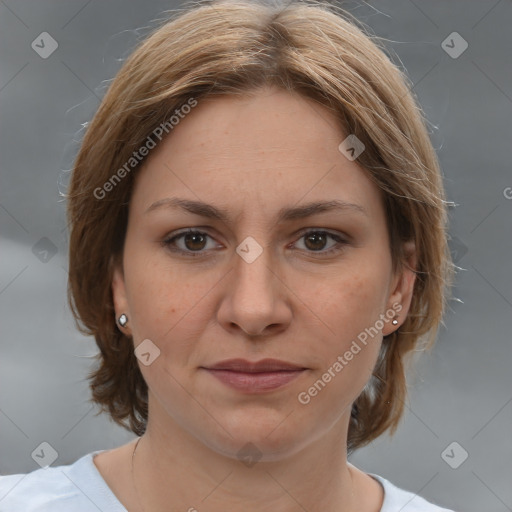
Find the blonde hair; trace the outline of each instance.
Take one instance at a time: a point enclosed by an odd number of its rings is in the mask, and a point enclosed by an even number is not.
[[[355,135],[366,147],[357,160],[381,190],[384,198],[394,269],[404,264],[403,241],[414,240],[417,250],[416,280],[410,310],[401,328],[385,338],[371,380],[353,404],[347,443],[349,453],[388,431],[393,434],[403,413],[406,394],[405,357],[416,349],[425,335],[428,349],[434,344],[437,328],[442,318],[452,268],[446,241],[446,206],[439,164],[427,131],[425,119],[412,94],[406,75],[386,56],[384,44],[364,32],[347,13],[330,4],[311,0],[296,0],[285,6],[267,5],[246,0],[199,2],[167,20],[130,55],[116,76],[86,132],[74,166],[69,192],[68,215],[71,228],[69,254],[69,301],[81,332],[94,336],[100,350],[97,368],[89,374],[93,400],[119,424],[139,435],[145,431],[147,419],[147,387],[138,366],[131,342],[116,327],[111,287],[113,265],[122,255],[130,197],[138,166],[121,178],[104,198],[95,193],[123,166],[156,128],[166,122],[177,108],[191,100],[221,95],[246,95],[267,84],[299,93],[330,109],[346,133]]]

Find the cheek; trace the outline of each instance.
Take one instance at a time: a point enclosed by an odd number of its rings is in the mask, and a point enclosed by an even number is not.
[[[351,404],[360,394],[370,378],[380,350],[382,338],[380,332],[372,330],[383,311],[385,304],[385,282],[378,273],[342,275],[332,280],[329,287],[323,286],[316,287],[311,295],[315,300],[311,306],[314,311],[318,311],[322,324],[322,332],[326,333],[314,348],[315,370],[297,397],[300,404],[307,404],[310,414],[320,415],[328,426],[339,420],[340,415],[347,412]]]
[[[319,319],[316,323],[323,334],[319,343],[315,345],[314,360],[316,369],[304,391],[320,409],[326,409],[321,413],[334,420],[360,393],[371,376],[381,347],[381,329],[374,330],[380,315],[385,312],[389,272],[388,263],[383,254],[380,263],[372,254],[365,258],[361,254],[357,261],[348,262],[328,279],[324,279],[309,287],[309,302],[305,303],[317,314]],[[327,410],[334,403],[339,404],[331,410]]]
[[[388,275],[384,266],[373,263],[373,265],[361,263],[357,265],[347,266],[339,272],[334,272],[331,277],[315,284],[310,283],[308,295],[313,298],[308,301],[312,311],[316,313],[323,324],[331,328],[325,332],[329,332],[336,344],[352,339],[369,326],[374,325],[380,314],[384,312],[387,300],[387,293]]]
[[[126,241],[124,262],[127,297],[132,318],[131,324],[135,341],[148,338],[157,340],[179,320],[183,301],[189,295],[179,283],[177,272],[163,266],[161,259],[157,257],[161,249],[156,247],[152,249],[143,249],[141,244],[133,243],[133,237],[128,236]]]
[[[135,339],[140,338],[152,337],[162,343],[166,340],[176,339],[179,332],[179,340],[186,340],[195,329],[197,316],[201,314],[201,300],[208,291],[201,286],[196,286],[192,283],[183,283],[178,276],[171,274],[164,276],[154,276],[150,274],[145,276],[143,280],[135,287],[130,302],[134,318],[133,322]]]
[[[143,250],[127,243],[125,266],[128,299],[131,315],[131,323],[133,335],[136,344],[149,337],[161,350],[163,355],[172,358],[175,366],[184,366],[194,348],[194,344],[201,335],[202,331],[211,319],[211,308],[208,316],[209,293],[222,278],[222,274],[215,270],[198,272],[193,270],[193,265],[174,265],[163,250],[155,247]]]

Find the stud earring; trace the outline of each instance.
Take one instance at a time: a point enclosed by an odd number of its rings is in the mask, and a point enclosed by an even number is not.
[[[122,313],[118,319],[118,321],[119,325],[123,327],[127,325],[128,320],[127,316],[123,313],[123,315]]]
[[[399,319],[395,318],[392,320],[392,324],[394,325],[398,325],[398,320]]]

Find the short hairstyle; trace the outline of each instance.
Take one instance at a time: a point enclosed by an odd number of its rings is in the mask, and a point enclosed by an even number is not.
[[[164,126],[170,134],[169,118],[182,106],[206,97],[250,95],[263,85],[298,93],[326,107],[335,116],[345,133],[355,135],[366,147],[356,160],[382,192],[394,271],[404,266],[403,241],[415,241],[417,252],[416,278],[410,310],[400,329],[385,337],[371,378],[352,406],[347,443],[349,453],[378,437],[387,430],[393,435],[403,414],[406,395],[405,360],[423,340],[427,349],[432,348],[445,306],[453,269],[447,244],[447,209],[439,164],[428,134],[426,119],[414,96],[408,78],[386,54],[386,46],[343,10],[322,0],[293,0],[287,5],[272,5],[246,0],[216,0],[192,4],[164,21],[129,56],[111,84],[92,121],[88,124],[74,165],[68,193],[68,221],[70,226],[68,299],[80,332],[94,337],[99,348],[96,368],[88,374],[93,401],[118,424],[140,436],[146,431],[148,408],[148,389],[139,368],[131,340],[116,327],[111,284],[114,265],[121,262],[126,231],[128,210],[135,176],[145,159],[135,161],[133,154]]]

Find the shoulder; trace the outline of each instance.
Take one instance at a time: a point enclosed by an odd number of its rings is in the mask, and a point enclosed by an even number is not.
[[[447,509],[428,501],[418,495],[406,490],[400,488],[396,486],[388,480],[378,475],[371,473],[367,474],[380,482],[384,489],[384,500],[380,512],[454,512],[453,510]]]
[[[101,510],[108,510],[114,512],[127,512],[109,489],[94,465],[93,457],[98,451],[85,455],[72,464],[53,467],[42,468],[29,473],[0,476],[0,512],[51,512],[85,512]]]
[[[81,500],[79,488],[68,477],[65,470],[72,466],[58,466],[38,469],[30,473],[9,475],[0,477],[0,512],[37,512],[73,510],[83,510],[77,506]]]

